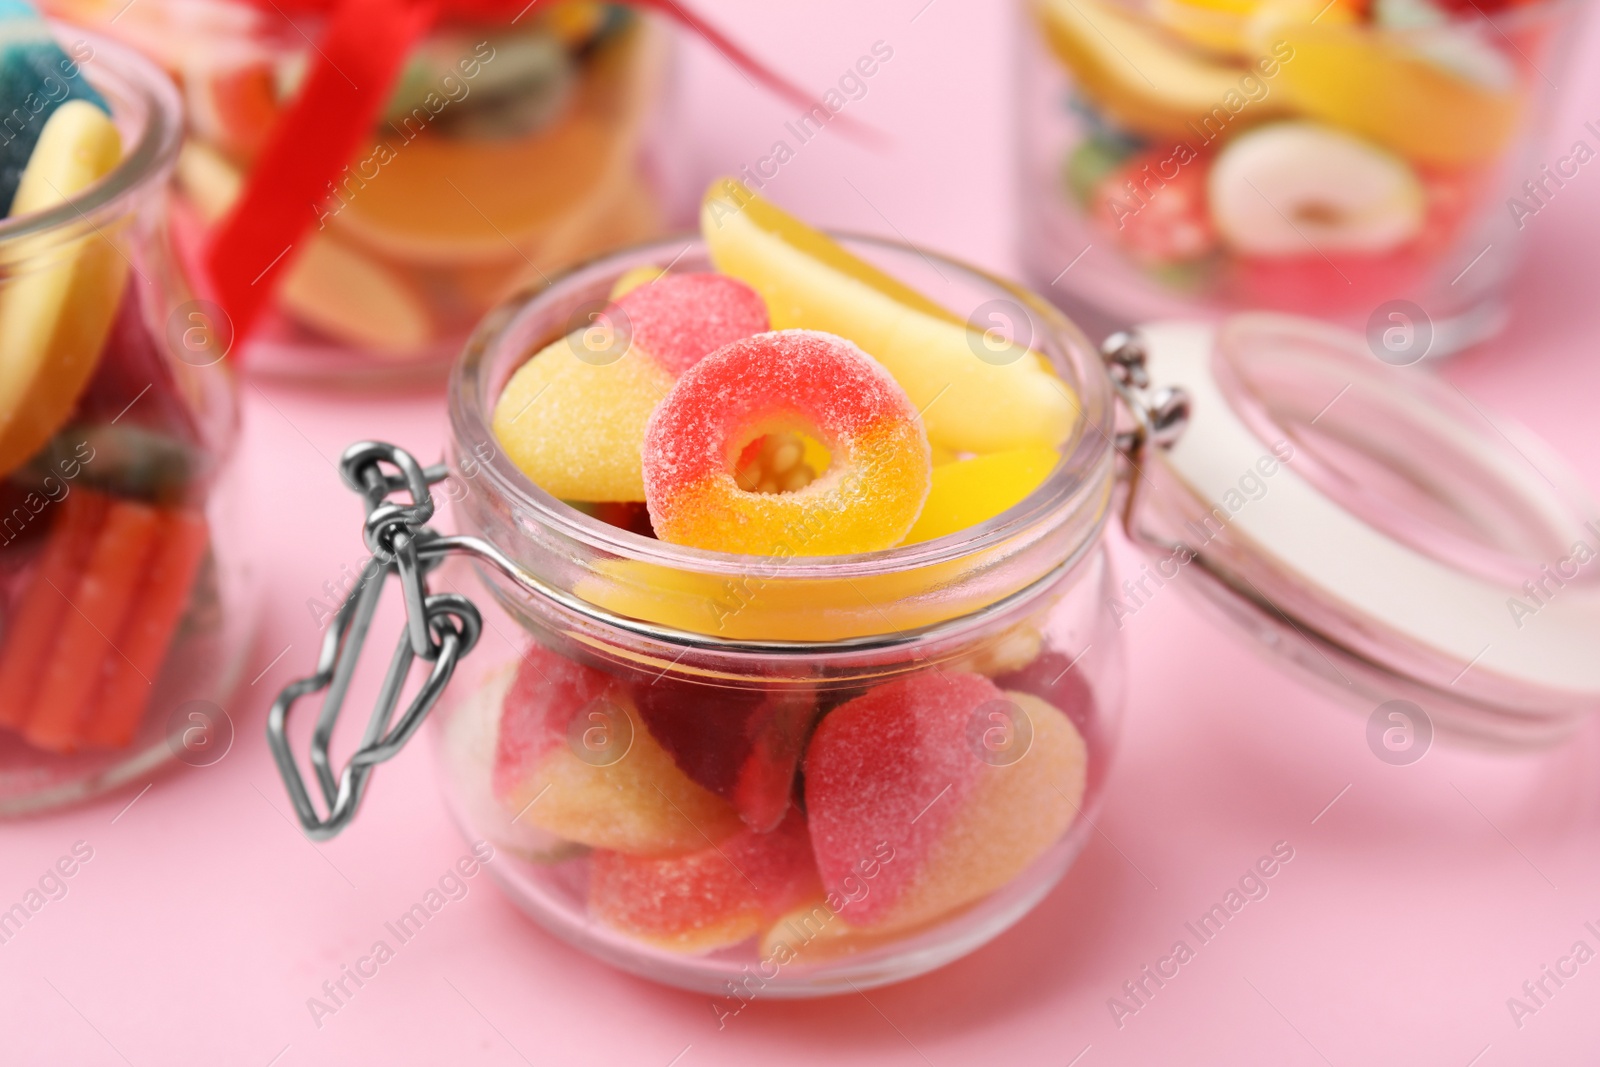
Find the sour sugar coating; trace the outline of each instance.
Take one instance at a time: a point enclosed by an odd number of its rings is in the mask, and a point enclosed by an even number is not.
[[[981,675],[930,670],[886,684],[837,708],[823,720],[809,746],[805,764],[805,797],[815,853],[830,906],[844,922],[838,929],[878,933],[915,928],[999,890],[1044,855],[1073,823],[1085,795],[1087,751],[1082,737],[1062,711],[1030,693],[1004,692]],[[1009,749],[988,746],[992,732],[1004,728]]]
[[[492,426],[511,460],[540,487],[565,500],[581,502],[638,502],[644,499],[640,468],[641,443],[649,414],[671,387],[675,377],[718,347],[768,329],[767,311],[762,299],[740,281],[716,274],[665,275],[630,289],[583,329],[549,345],[515,372],[497,403]]]
[[[833,555],[876,551],[901,543],[920,513],[931,484],[930,444],[914,407],[888,371],[847,340],[826,333],[798,330],[764,334],[729,344],[687,371],[649,420],[643,455],[646,500],[658,538],[681,545],[756,555]],[[762,478],[740,477],[742,462],[748,466],[753,444],[782,433],[814,438],[830,456],[826,470],[793,491],[761,492]]]
[[[535,644],[525,653],[505,697],[499,726],[492,777],[493,793],[510,816],[572,842],[631,854],[660,855],[697,850],[737,831],[740,820],[727,803],[690,780],[646,730],[622,682]]]
[[[793,810],[779,826],[766,834],[746,829],[718,843],[678,857],[640,857],[599,850],[593,856],[589,885],[591,913],[609,926],[678,952],[697,953],[739,943],[762,931],[798,903],[821,892],[803,817]]]
[[[678,377],[706,355],[734,341],[769,330],[768,310],[762,298],[746,284],[730,276],[714,273],[665,274],[628,291],[616,302],[631,330],[633,343],[655,358],[668,372]]]

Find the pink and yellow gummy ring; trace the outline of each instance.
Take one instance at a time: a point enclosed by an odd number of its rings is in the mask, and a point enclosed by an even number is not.
[[[901,542],[919,515],[930,488],[931,454],[923,424],[906,394],[883,367],[846,339],[815,331],[791,330],[763,334],[733,342],[706,357],[683,375],[650,418],[643,451],[645,495],[654,529],[662,540],[687,546],[758,555],[842,555],[886,549]],[[808,437],[828,452],[825,470],[813,470],[804,459]]]

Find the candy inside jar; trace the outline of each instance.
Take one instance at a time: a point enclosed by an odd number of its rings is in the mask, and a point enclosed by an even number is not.
[[[1104,610],[1108,573],[1100,532],[1111,475],[1107,389],[1089,349],[1068,326],[987,362],[984,335],[898,278],[938,283],[915,253],[892,246],[834,242],[734,183],[718,183],[702,208],[705,247],[682,256],[664,278],[630,268],[671,263],[682,247],[637,250],[575,273],[475,342],[453,390],[456,520],[571,597],[539,598],[495,575],[484,641],[501,647],[462,666],[437,731],[453,804],[466,832],[496,844],[498,878],[540,923],[621,966],[679,985],[726,993],[730,981],[768,995],[813,995],[901,979],[963,955],[1021,917],[1065,871],[1084,842],[1114,741],[1118,697],[1116,641]],[[951,300],[1031,300],[965,268],[941,266],[965,290]],[[572,307],[611,299],[583,330],[567,331]]]
[[[5,146],[2,199],[10,208],[0,232],[0,546],[0,813],[17,814],[80,800],[144,776],[173,757],[198,766],[222,758],[233,736],[226,701],[249,644],[252,602],[243,560],[230,544],[231,454],[237,431],[235,398],[222,339],[210,333],[167,255],[166,195],[181,128],[180,104],[170,84],[150,64],[101,38],[62,33],[23,10],[7,12],[6,91],[43,105],[31,115],[19,106]]]
[[[498,300],[549,271],[659,232],[669,170],[653,154],[656,116],[666,85],[667,40],[663,27],[623,6],[571,0],[497,22],[443,21],[412,51],[359,154],[330,181],[306,239],[295,240],[273,313],[252,336],[251,365],[267,373],[350,379],[439,377],[473,326]],[[95,0],[61,0],[48,4],[59,16],[115,34],[158,60],[180,85],[188,108],[189,134],[178,163],[176,234],[186,255],[199,260],[212,229],[229,213],[279,121],[301,91],[325,17],[295,8],[227,0],[158,0],[129,7]]]
[[[1499,295],[1531,216],[1564,182],[1535,155],[1577,5],[1511,0],[1471,4],[1438,0],[1338,0],[1328,3],[1269,0],[1029,0],[1023,96],[1025,255],[1040,288],[1118,328],[1155,318],[1250,309],[1284,310],[1366,329],[1370,321],[1423,333],[1427,342],[1396,356],[1439,354],[1484,339],[1504,321]],[[1562,165],[1570,178],[1589,150]]]
[[[1600,508],[1558,459],[1418,368],[1374,360],[1362,337],[1309,319],[1257,312],[1206,322],[1154,322],[1107,338],[1097,358],[1075,328],[1040,299],[967,267],[897,244],[823,235],[730,181],[705,197],[701,243],[644,246],[577,269],[550,288],[506,305],[474,336],[452,381],[450,466],[425,468],[397,446],[363,441],[345,453],[343,476],[367,500],[366,540],[405,590],[408,625],[361,746],[336,778],[323,729],[311,742],[323,804],[313,802],[288,741],[287,716],[301,698],[326,691],[320,721],[331,725],[377,598],[362,590],[344,604],[315,673],[287,687],[269,715],[269,739],[303,827],[327,838],[353,818],[374,765],[395,755],[450,685],[454,695],[434,718],[450,801],[466,834],[499,847],[492,871],[519,904],[548,929],[614,964],[670,983],[732,997],[819,995],[902,979],[959,958],[1022,917],[1067,870],[1092,829],[1117,733],[1122,624],[1168,584],[1367,717],[1369,743],[1385,762],[1415,762],[1436,733],[1502,749],[1553,744],[1600,708],[1600,583],[1579,573],[1552,603],[1506,616],[1554,552],[1587,559]],[[1149,560],[1137,575],[1113,584],[1103,535],[1112,515]],[[414,655],[432,664],[403,712],[400,685]],[[1382,746],[1397,715],[1420,745],[1404,754]],[[460,533],[430,529],[439,482]]]

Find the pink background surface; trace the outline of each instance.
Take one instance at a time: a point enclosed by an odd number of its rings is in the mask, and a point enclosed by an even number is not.
[[[438,455],[443,409],[435,397],[343,401],[247,384],[246,465],[255,542],[271,602],[247,678],[265,672],[228,706],[240,736],[222,763],[161,777],[150,790],[0,829],[0,905],[10,905],[80,839],[95,855],[21,934],[0,948],[0,1060],[7,1064],[641,1064],[1137,1064],[1566,1064],[1600,1060],[1600,960],[1591,961],[1518,1029],[1505,1001],[1581,938],[1600,950],[1600,848],[1600,722],[1550,753],[1504,758],[1437,745],[1419,764],[1396,768],[1376,760],[1364,741],[1365,719],[1299,687],[1166,591],[1127,625],[1132,685],[1121,753],[1097,835],[1066,880],[1031,917],[967,960],[905,985],[819,1003],[755,1003],[720,1029],[709,1001],[617,973],[544,935],[480,876],[319,1030],[305,1004],[468,849],[445,816],[429,754],[414,750],[381,770],[355,828],[327,846],[310,845],[295,828],[262,735],[269,695],[310,663],[318,633],[304,602],[361,555],[358,508],[331,465],[350,439],[378,435]],[[894,133],[891,150],[876,154],[828,134],[803,147],[768,191],[784,204],[824,223],[902,236],[1003,271],[1012,269],[1007,50],[1010,27],[983,0],[818,0],[778,5],[701,0],[700,7],[810,88],[825,87],[881,38],[896,51],[852,113]],[[1600,334],[1600,176],[1586,171],[1530,223],[1531,253],[1516,285],[1514,322],[1501,342],[1456,362],[1447,372],[1471,395],[1533,426],[1600,486],[1594,401],[1600,382],[1592,338]],[[763,156],[793,110],[760,96],[698,44],[684,50],[697,175]],[[1239,916],[1119,1029],[1106,1004],[1279,840],[1291,843],[1295,857]],[[1568,145],[1593,112],[1597,78],[1574,79],[1552,141]],[[368,676],[353,698],[364,706],[374,689]]]

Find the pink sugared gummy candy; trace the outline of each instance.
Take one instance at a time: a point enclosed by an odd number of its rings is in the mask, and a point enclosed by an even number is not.
[[[687,546],[758,555],[833,555],[876,551],[900,543],[922,510],[931,482],[931,452],[920,418],[903,390],[882,366],[846,339],[818,331],[790,330],[757,335],[726,345],[687,370],[649,419],[642,453],[645,494],[654,530],[662,540]],[[742,465],[755,458],[751,445],[781,435],[810,436],[828,451],[827,467],[813,479],[808,467],[798,481],[780,491],[761,491],[762,476],[751,476]],[[773,459],[788,475],[805,449],[798,440],[781,448],[790,455]]]
[[[642,855],[674,854],[699,849],[736,831],[741,823],[730,805],[687,777],[645,727],[625,683],[535,644],[525,653],[503,703],[492,776],[493,794],[512,817],[579,844]]]
[[[615,303],[625,315],[633,342],[652,356],[674,376],[680,376],[703,357],[733,341],[769,330],[768,310],[762,298],[748,286],[731,276],[715,273],[667,274],[629,291]]]
[[[592,856],[589,885],[590,911],[597,919],[618,930],[677,951],[695,953],[739,943],[764,930],[781,915],[820,891],[804,817],[792,810],[777,828],[763,834],[745,829],[713,847],[674,857],[648,858],[601,851]]]
[[[818,727],[805,758],[805,798],[814,848],[829,905],[849,929],[883,932],[917,927],[976,901],[1010,882],[1061,837],[1076,816],[1084,794],[1087,753],[1080,734],[1060,711],[1029,693],[1005,693],[982,675],[932,669],[885,684],[833,710]],[[985,759],[975,740],[991,724],[996,707],[1029,719],[1032,740],[1014,763]]]

